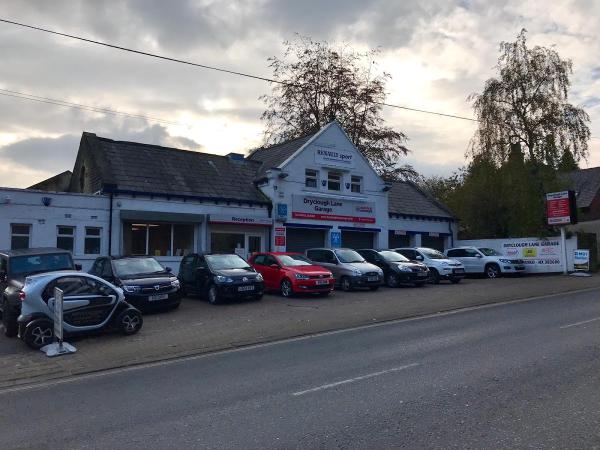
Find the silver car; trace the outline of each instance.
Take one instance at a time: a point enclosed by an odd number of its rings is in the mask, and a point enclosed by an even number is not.
[[[341,287],[342,290],[349,291],[358,288],[368,288],[371,290],[376,290],[383,284],[383,271],[378,267],[366,261],[359,253],[354,250],[347,248],[327,249],[329,248],[314,248],[306,251],[306,255],[310,260],[331,271],[335,281],[335,285]]]
[[[76,271],[62,271],[28,276],[19,294],[22,303],[21,314],[18,318],[20,338],[31,348],[38,349],[53,342],[54,336],[54,287],[63,290],[63,330],[65,334],[77,334],[113,328],[127,335],[135,334],[141,329],[143,322],[141,312],[125,301],[123,291],[115,286],[96,276]]]

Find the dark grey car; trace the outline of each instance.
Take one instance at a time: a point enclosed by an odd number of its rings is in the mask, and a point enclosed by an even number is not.
[[[306,251],[306,255],[310,260],[331,271],[335,280],[335,284],[345,291],[349,291],[358,288],[368,288],[372,290],[378,289],[383,284],[383,271],[378,267],[366,261],[360,254],[353,250],[348,248],[329,249],[327,248],[314,248]]]

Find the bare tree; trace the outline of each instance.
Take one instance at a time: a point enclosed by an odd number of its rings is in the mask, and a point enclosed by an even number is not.
[[[586,158],[588,153],[588,141],[590,137],[589,117],[585,111],[567,102],[572,64],[571,60],[563,60],[555,50],[539,46],[527,47],[526,32],[524,28],[519,34],[515,42],[501,42],[497,68],[499,77],[487,79],[482,94],[470,94],[469,99],[473,104],[476,115],[480,122],[470,149],[471,156],[484,154],[498,165],[508,160],[510,143],[521,143],[528,160],[555,168],[568,150],[576,162]]]
[[[339,121],[356,147],[363,153],[380,175],[388,179],[416,178],[417,174],[411,166],[400,164],[400,159],[409,152],[405,145],[407,138],[403,133],[386,126],[381,112],[386,96],[385,85],[390,76],[385,73],[374,75],[372,69],[379,51],[375,50],[359,53],[347,47],[337,50],[327,42],[316,42],[309,38],[299,36],[295,41],[285,42],[286,50],[282,58],[274,57],[269,58],[274,78],[282,83],[272,83],[272,94],[261,96],[267,107],[261,117],[265,124],[265,144],[275,144],[314,132],[335,119]]]

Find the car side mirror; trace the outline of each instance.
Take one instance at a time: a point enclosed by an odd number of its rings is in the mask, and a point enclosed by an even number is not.
[[[482,258],[483,256],[481,254],[477,254],[476,257],[478,258]]]
[[[281,267],[277,264],[271,264],[269,267],[273,269],[279,270],[280,268]]]
[[[7,275],[6,271],[0,271],[0,281],[4,281],[3,282],[7,281]]]
[[[80,271],[82,270],[82,265],[80,264],[76,264],[75,265],[74,264],[75,270]]]
[[[423,256],[419,255],[417,255],[415,259],[418,261],[422,261],[424,260]]]
[[[165,266],[165,270],[168,272],[172,272],[172,268],[167,266],[166,268]]]

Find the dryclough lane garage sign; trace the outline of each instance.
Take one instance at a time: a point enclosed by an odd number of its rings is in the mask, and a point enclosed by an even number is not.
[[[293,195],[292,200],[292,217],[298,219],[303,219],[329,221],[351,222],[356,223],[375,223],[375,205],[371,202],[361,202],[332,198],[325,198],[301,195]]]
[[[547,193],[546,195],[547,217],[549,225],[564,225],[577,223],[576,216],[576,208],[575,193],[572,191],[563,191],[561,192]]]

